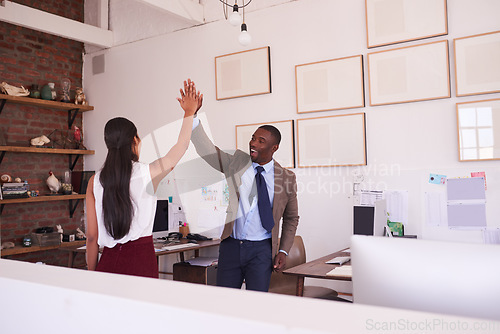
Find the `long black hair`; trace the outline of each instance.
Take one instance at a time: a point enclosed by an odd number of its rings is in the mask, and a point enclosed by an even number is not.
[[[103,205],[104,225],[109,235],[113,237],[115,240],[123,238],[129,232],[133,216],[133,204],[130,195],[130,182],[132,170],[132,161],[138,161],[138,157],[132,148],[134,141],[137,136],[137,128],[132,122],[125,118],[117,117],[108,121],[105,127],[104,134],[105,143],[108,149],[108,153],[101,172],[99,180],[104,189],[102,207]]]

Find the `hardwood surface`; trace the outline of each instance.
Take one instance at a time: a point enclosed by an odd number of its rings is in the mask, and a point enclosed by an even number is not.
[[[184,260],[184,252],[186,251],[195,250],[195,257],[199,257],[199,250],[205,248],[214,246],[218,246],[220,243],[220,239],[213,239],[215,240],[199,241],[198,240],[198,244],[192,244],[192,247],[181,248],[177,249],[160,251],[156,251],[155,254],[158,257],[164,255],[180,253],[181,262],[185,261]],[[76,246],[76,245],[72,247],[60,248],[60,250],[69,252],[68,267],[72,267],[74,259],[77,253],[86,253],[86,249],[80,249],[84,244]],[[184,244],[187,243],[187,239],[182,239],[180,242]]]
[[[86,195],[84,194],[74,194],[70,195],[61,195],[43,196],[39,196],[26,198],[6,199],[0,200],[0,205],[7,204],[23,203],[34,202],[40,202],[59,201],[68,200],[81,199],[85,199]]]
[[[76,105],[73,103],[69,103],[53,101],[38,99],[27,97],[16,96],[12,96],[4,94],[0,94],[0,100],[5,100],[13,102],[13,103],[29,105],[54,109],[65,110],[70,110],[77,109],[82,112],[87,111],[94,110],[94,106],[85,105],[87,106],[80,105]]]
[[[304,286],[305,277],[324,279],[348,281],[352,281],[352,276],[327,276],[326,274],[332,270],[336,267],[339,267],[339,265],[333,264],[326,264],[325,262],[339,256],[350,256],[350,253],[343,252],[345,249],[308,262],[285,270],[284,269],[283,274],[288,275],[297,276],[296,296],[303,296]],[[344,265],[350,265],[351,261],[344,263]]]
[[[5,249],[1,250],[1,257],[28,253],[49,250],[57,249],[76,248],[85,245],[86,240],[79,240],[81,241],[67,242],[63,242],[59,245],[40,247],[42,246],[33,246],[29,247],[17,246],[13,248]]]
[[[95,154],[95,150],[72,149],[66,149],[44,148],[38,147],[8,146],[0,146],[0,151],[12,152],[23,153],[33,153],[56,154],[69,154],[90,155]]]

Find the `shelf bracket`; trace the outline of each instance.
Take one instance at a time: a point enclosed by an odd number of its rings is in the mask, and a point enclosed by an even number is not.
[[[80,202],[80,199],[76,199],[76,202],[73,206],[73,200],[70,199],[69,202],[69,210],[70,218],[73,218],[73,215],[77,207],[79,202]]]
[[[78,113],[79,109],[80,108],[76,108],[68,110],[68,129],[71,129],[72,124],[73,124],[76,117]]]
[[[0,115],[5,105],[7,100],[6,99],[2,99],[0,102]]]
[[[3,212],[3,211],[5,204],[1,204],[0,207],[0,216]]]
[[[5,155],[6,151],[2,151],[0,154],[0,164],[1,164]]]
[[[77,162],[79,159],[80,155],[78,154],[77,153],[75,158],[73,162],[72,156],[74,155],[70,154],[68,155],[69,159],[69,167],[70,171],[73,171],[74,167],[75,167]]]

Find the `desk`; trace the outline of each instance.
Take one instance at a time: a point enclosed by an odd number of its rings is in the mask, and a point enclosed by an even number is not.
[[[304,284],[305,277],[309,277],[314,278],[336,280],[349,281],[353,280],[351,276],[327,276],[326,274],[333,269],[339,265],[328,264],[324,263],[338,256],[350,256],[350,253],[343,252],[345,249],[312,261],[304,263],[300,265],[284,270],[283,274],[295,276],[297,277],[296,296],[303,296]],[[350,265],[350,261],[344,264],[345,265]]]
[[[198,244],[192,244],[192,247],[188,247],[184,248],[169,250],[160,251],[156,251],[155,254],[157,257],[170,254],[180,253],[181,262],[184,261],[184,252],[194,250],[195,252],[195,257],[199,257],[199,251],[200,249],[214,246],[218,246],[220,243],[220,239],[215,239],[217,240],[198,241]],[[61,251],[68,251],[69,253],[68,263],[68,267],[73,267],[74,257],[79,253],[86,253],[86,249],[81,249],[75,246],[76,247],[70,247],[60,248]],[[183,239],[180,243],[187,243],[187,240]]]

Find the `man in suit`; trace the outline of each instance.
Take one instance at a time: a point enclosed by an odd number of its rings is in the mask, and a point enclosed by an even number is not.
[[[225,175],[228,183],[230,199],[220,245],[217,278],[217,286],[240,288],[244,280],[247,290],[268,291],[272,270],[281,271],[286,263],[286,257],[292,245],[299,219],[298,212],[296,177],[294,173],[281,167],[273,158],[273,154],[278,150],[281,137],[279,130],[270,125],[263,125],[256,130],[249,143],[250,155],[238,149],[234,154],[223,152],[213,144],[206,134],[200,121],[195,117],[191,139],[199,155],[211,166]],[[283,217],[280,242],[278,246],[279,224]],[[202,100],[201,96],[198,109],[201,108]],[[192,82],[184,83],[185,88]],[[185,94],[181,88],[181,98]]]

